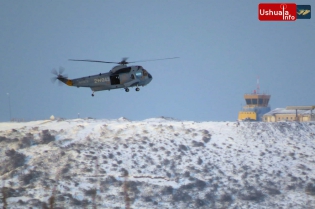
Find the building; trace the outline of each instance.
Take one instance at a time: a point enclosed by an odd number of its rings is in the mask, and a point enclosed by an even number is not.
[[[245,94],[244,97],[246,104],[243,108],[239,113],[238,116],[238,120],[247,120],[258,121],[262,121],[262,119],[263,115],[271,110],[268,104],[270,99],[271,95],[263,94],[259,94],[255,91],[251,94]]]
[[[315,116],[313,112],[315,108],[315,106],[289,106],[285,108],[277,108],[267,113],[263,116],[263,121],[268,122],[288,121],[297,121],[301,122],[310,121],[315,121]]]
[[[263,115],[271,110],[269,106],[269,102],[271,95],[263,94],[259,94],[260,87],[259,86],[259,77],[257,80],[257,89],[252,92],[254,93],[250,94],[245,94],[244,97],[246,104],[240,112],[239,110],[238,119],[238,120],[243,121],[243,120],[256,121],[262,121],[263,117]]]

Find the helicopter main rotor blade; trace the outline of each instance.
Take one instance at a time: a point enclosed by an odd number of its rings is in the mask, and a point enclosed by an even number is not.
[[[62,75],[62,73],[66,70],[62,67],[59,67],[59,74],[57,75]]]
[[[56,69],[52,69],[51,73],[57,76],[58,76],[58,73]]]
[[[76,61],[91,62],[105,63],[109,63],[120,64],[117,62],[108,62],[104,61],[92,60],[83,60],[69,59],[69,61]]]
[[[105,61],[93,60],[86,59],[82,60],[74,59],[69,59],[69,61],[77,61],[90,62],[105,63],[109,63],[120,64],[125,65],[130,63],[143,62],[156,61],[160,60],[175,59],[180,57],[176,57],[166,58],[158,59],[142,60],[130,62],[126,62],[127,58],[126,57],[121,60],[123,61],[117,62],[109,62]]]
[[[175,59],[180,57],[171,57],[173,58],[168,58],[156,59],[146,60],[142,60],[130,62],[129,63],[143,62],[153,61],[162,60],[171,59]]]
[[[52,83],[56,82],[57,78],[58,77],[52,77],[51,80]]]

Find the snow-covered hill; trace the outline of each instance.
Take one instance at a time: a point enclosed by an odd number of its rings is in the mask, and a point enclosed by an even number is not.
[[[233,122],[208,122],[178,121],[168,118],[156,118],[139,121],[129,121],[124,118],[115,120],[103,120],[83,119],[52,121],[38,121],[22,123],[0,123],[0,158],[1,198],[0,207],[15,208],[83,208],[252,208],[315,208],[315,123],[295,123],[283,122],[279,123]]]

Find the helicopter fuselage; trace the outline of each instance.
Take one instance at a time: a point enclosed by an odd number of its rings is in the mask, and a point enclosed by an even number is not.
[[[82,87],[87,87],[91,88],[93,92],[98,91],[115,89],[124,88],[128,92],[130,87],[137,87],[136,90],[139,91],[138,86],[144,86],[150,83],[153,79],[151,75],[141,66],[135,66],[117,65],[113,69],[106,73],[101,73],[94,75],[73,79],[68,79],[62,77],[58,79],[69,86]]]

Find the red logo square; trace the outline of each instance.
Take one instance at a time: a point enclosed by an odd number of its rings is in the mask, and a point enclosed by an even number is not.
[[[258,6],[258,19],[261,21],[295,21],[297,18],[296,9],[297,7],[295,3],[260,3]]]

